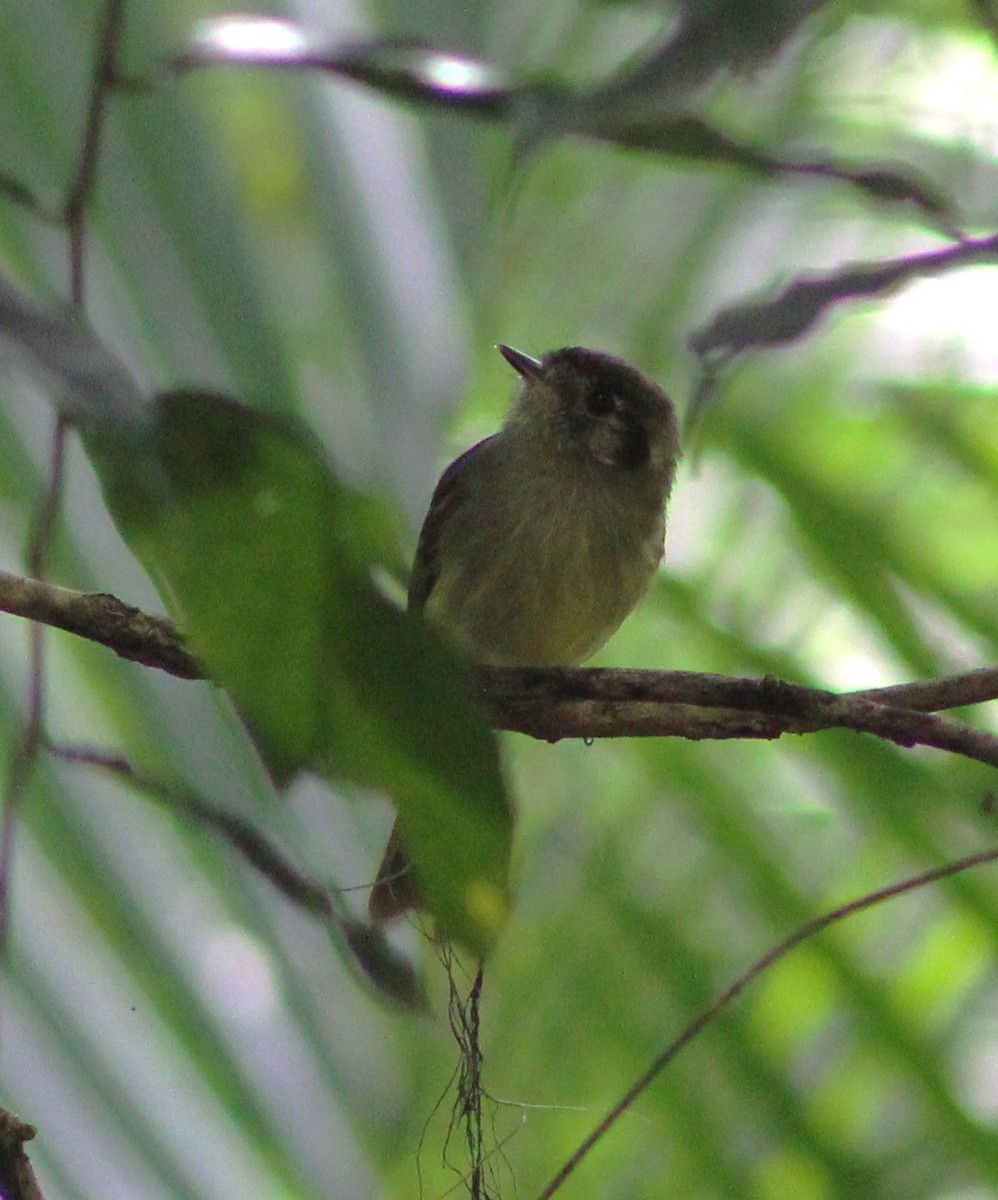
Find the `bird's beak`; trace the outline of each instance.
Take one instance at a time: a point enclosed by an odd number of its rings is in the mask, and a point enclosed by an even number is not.
[[[538,378],[542,372],[542,365],[541,361],[533,358],[524,353],[504,344],[499,344],[498,349],[507,361],[520,376],[527,380]]]

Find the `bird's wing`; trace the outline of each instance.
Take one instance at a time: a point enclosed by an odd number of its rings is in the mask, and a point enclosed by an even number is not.
[[[466,472],[472,462],[496,441],[497,435],[493,435],[473,446],[452,462],[444,471],[436,487],[419,536],[408,592],[408,610],[416,615],[423,612],[440,572],[440,539],[443,528],[461,505],[467,489]]]

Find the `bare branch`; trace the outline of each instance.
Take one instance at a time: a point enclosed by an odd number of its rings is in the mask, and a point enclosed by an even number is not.
[[[553,741],[568,737],[675,736],[693,740],[742,738],[775,739],[786,733],[802,734],[835,727],[869,733],[904,747],[927,745],[998,767],[998,737],[934,713],[998,699],[998,668],[987,668],[944,679],[838,694],[767,678],[759,680],[690,672],[591,668],[476,668],[473,682],[475,699],[495,727]],[[59,628],[97,642],[134,661],[190,680],[207,677],[170,620],[144,613],[107,594],[87,594],[0,572],[0,610]]]
[[[26,579],[0,571],[0,610],[75,634],[106,646],[125,658],[189,679],[205,678],[205,671],[185,646],[182,638],[171,621],[166,618],[147,614],[105,593],[84,593],[64,588],[35,579]]]
[[[70,184],[62,216],[70,238],[70,292],[74,306],[82,308],[84,288],[85,225],[86,209],[95,186],[106,118],[107,102],[116,80],[118,52],[123,31],[125,8],[124,0],[106,0],[100,34],[84,129],[75,175]]]
[[[989,667],[937,680],[888,686],[851,693],[856,697],[904,708],[927,712],[951,709],[975,705],[998,698],[998,668]]]
[[[141,793],[158,801],[219,836],[242,856],[296,906],[326,921],[341,921],[333,895],[328,889],[301,873],[248,822],[209,803],[192,790],[154,778],[135,768],[124,755],[91,747],[54,744],[48,748],[54,756],[64,761],[100,769],[119,778]]]
[[[905,747],[920,744],[954,752],[998,767],[998,738],[944,717],[935,716],[924,709],[967,704],[961,684],[979,700],[998,698],[998,672],[979,672],[933,684],[904,685],[883,690],[887,703],[880,702],[879,690],[840,695],[769,678],[758,680],[685,672],[630,671],[596,668],[513,669],[479,668],[478,677],[483,686],[475,696],[495,726],[551,741],[565,737],[678,736],[692,740],[738,738],[774,739],[785,733],[804,733],[836,727],[870,733]],[[985,675],[995,684],[989,695],[981,695]],[[909,707],[904,696],[909,686],[913,701]]]
[[[214,66],[324,71],[361,84],[403,102],[509,124],[524,147],[567,135],[702,163],[731,165],[762,176],[809,176],[839,181],[881,203],[908,206],[946,236],[961,238],[953,203],[906,168],[890,164],[854,165],[817,156],[782,159],[703,120],[687,107],[693,92],[722,68],[734,42],[742,61],[783,38],[815,0],[793,0],[793,14],[775,22],[770,12],[760,23],[755,7],[747,6],[748,22],[718,22],[709,16],[692,20],[649,56],[588,89],[578,90],[545,77],[518,81],[497,64],[396,38],[332,38],[291,21],[232,15],[203,20],[188,48],[168,58],[161,69],[169,76]],[[726,47],[715,54],[702,30],[712,25]],[[136,87],[154,86],[155,78],[129,81]]]

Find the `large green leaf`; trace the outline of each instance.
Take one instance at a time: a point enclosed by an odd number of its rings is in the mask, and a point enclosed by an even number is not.
[[[336,483],[312,439],[286,419],[256,412],[211,392],[176,392],[157,397],[151,441],[138,456],[133,435],[119,443],[118,427],[89,422],[87,434],[118,524],[160,587],[195,653],[232,696],[279,781],[312,767],[332,780],[384,790],[395,800],[401,812],[430,906],[445,930],[484,954],[506,921],[511,815],[499,769],[494,737],[463,690],[461,665],[420,624],[404,615],[376,589],[357,529],[366,514],[363,500]]]

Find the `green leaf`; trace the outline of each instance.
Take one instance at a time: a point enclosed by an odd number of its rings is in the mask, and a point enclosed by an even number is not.
[[[371,582],[372,559],[355,530],[365,505],[335,481],[309,434],[288,420],[253,410],[212,392],[178,391],[157,398],[152,442],[138,447],[133,431],[123,444],[117,424],[90,430],[89,441],[112,510],[123,533],[156,581],[196,654],[235,700],[276,779],[286,781],[303,769],[316,769],[332,781],[378,788],[390,794],[399,808],[430,907],[447,931],[481,954],[489,948],[505,921],[511,818],[492,732],[473,709],[462,687],[460,665],[427,631],[388,601]]]

